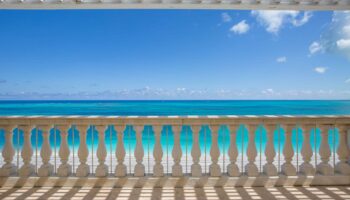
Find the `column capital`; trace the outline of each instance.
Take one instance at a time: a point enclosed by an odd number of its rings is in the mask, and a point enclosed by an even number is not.
[[[114,127],[116,131],[118,134],[123,133],[123,132],[125,129],[125,125],[114,125]]]
[[[286,132],[291,132],[293,129],[294,128],[297,126],[294,124],[283,124],[282,127]]]
[[[90,126],[88,125],[76,125],[76,129],[80,132],[85,132],[86,133]]]
[[[267,132],[267,133],[274,132],[274,129],[275,131],[277,127],[276,124],[267,124],[264,126]]]
[[[302,126],[301,124],[301,128],[304,132],[305,131],[309,133],[313,128],[316,128],[316,125],[314,124],[303,124]]]
[[[230,124],[229,127],[230,133],[235,133],[239,127],[239,124]]]
[[[336,128],[338,128],[340,134],[342,132],[347,132],[348,131],[350,127],[347,125],[336,125]]]
[[[24,133],[30,132],[34,127],[35,126],[29,125],[21,125],[17,127],[25,132]]]
[[[18,126],[14,125],[5,125],[1,127],[5,130],[6,133],[11,132],[12,134],[13,130]]]
[[[255,132],[256,131],[258,126],[260,125],[257,124],[250,124],[246,125],[246,127],[249,133],[251,132]]]
[[[159,133],[160,134],[163,129],[163,126],[161,125],[155,125],[153,126],[152,127],[152,128],[155,133]]]
[[[39,125],[36,127],[44,132],[49,132],[53,126],[54,125]]]
[[[191,125],[191,128],[193,133],[198,134],[202,127],[201,125]]]
[[[138,133],[139,133],[143,131],[144,129],[144,125],[135,125],[134,128],[137,134]]]
[[[63,132],[68,132],[68,131],[71,127],[71,125],[67,125],[69,124],[65,125],[57,125],[56,127],[62,131]]]
[[[182,125],[172,125],[172,129],[174,133],[180,133],[182,129]]]
[[[97,125],[95,126],[97,131],[99,132],[97,133],[104,133],[107,129],[108,126],[106,125]]]
[[[212,132],[213,133],[218,133],[219,128],[220,130],[220,125],[216,124],[212,125],[210,125],[210,129]]]

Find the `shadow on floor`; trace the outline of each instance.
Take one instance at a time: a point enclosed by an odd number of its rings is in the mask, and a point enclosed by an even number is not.
[[[6,199],[10,200],[19,199],[26,199],[30,200],[39,199],[65,199],[80,200],[97,199],[95,200],[112,199],[125,200],[140,199],[144,200],[153,199],[175,200],[184,199],[192,200],[199,199],[208,199],[213,200],[230,199],[235,200],[242,199],[246,200],[267,199],[271,200],[276,199],[299,199],[297,200],[316,199],[328,200],[333,199],[350,199],[350,186],[328,187],[323,187],[209,187],[195,188],[191,187],[177,188],[164,187],[160,188],[145,187],[139,188],[132,188],[124,187],[120,188],[106,187],[36,187],[0,188],[0,199]]]

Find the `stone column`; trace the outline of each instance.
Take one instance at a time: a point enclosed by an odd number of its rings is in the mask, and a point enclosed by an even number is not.
[[[274,132],[276,128],[276,125],[272,124],[269,124],[265,126],[267,134],[267,142],[265,150],[265,154],[267,162],[263,167],[263,172],[268,176],[277,176],[278,174],[276,166],[273,164],[276,154],[276,153],[274,145]]]
[[[328,133],[330,126],[328,125],[322,125],[320,126],[321,132],[321,145],[319,151],[319,152],[321,159],[321,163],[318,164],[316,168],[319,173],[323,175],[330,175],[334,174],[333,168],[332,167],[329,163],[330,155],[331,157],[331,152],[328,139]]]
[[[200,130],[201,126],[197,125],[194,125],[190,128],[192,128],[192,133],[193,143],[192,147],[191,154],[193,161],[193,165],[192,163],[191,168],[192,176],[195,177],[199,177],[202,175],[202,171],[201,166],[199,163],[201,154],[201,152],[199,144],[199,140]]]
[[[21,152],[21,156],[23,160],[23,164],[21,168],[19,170],[19,176],[22,177],[26,177],[31,175],[35,172],[35,168],[33,164],[31,164],[32,154],[33,156],[33,151],[31,141],[31,135],[32,127],[30,126],[21,126],[20,129],[22,129],[24,133],[24,144]]]
[[[218,133],[220,126],[218,125],[211,125],[211,131],[212,143],[210,151],[210,153],[212,164],[209,166],[209,170],[210,176],[215,176],[213,177],[221,176],[221,169],[218,163],[218,160],[220,155],[220,151],[218,145]]]
[[[125,150],[123,138],[124,136],[124,132],[125,126],[123,125],[116,125],[115,128],[117,132],[117,138],[118,138],[116,151],[115,153],[117,160],[118,163],[115,168],[115,176],[119,177],[123,177],[126,176],[127,170],[127,168],[125,164],[124,163],[126,153]]]
[[[256,146],[255,141],[255,132],[258,126],[259,125],[251,124],[247,126],[248,132],[248,139],[249,137],[248,143],[247,154],[248,160],[248,164],[245,165],[245,170],[248,176],[258,176],[259,174],[258,168],[257,167],[255,163],[255,161],[257,154]]]
[[[5,135],[5,143],[2,152],[2,154],[5,164],[4,163],[0,170],[0,176],[4,176],[7,177],[13,175],[15,175],[16,171],[16,166],[12,163],[15,153],[15,151],[13,145],[13,140],[12,142],[13,136],[13,131],[15,127],[16,126],[9,125],[4,127]]]
[[[311,130],[316,126],[312,125],[304,125],[303,127],[302,125],[303,137],[303,142],[301,152],[303,158],[303,162],[300,166],[300,172],[305,175],[314,175],[315,173],[315,169],[311,163],[310,162],[313,155],[313,152],[311,147],[310,140]]]
[[[338,173],[345,175],[350,175],[350,166],[347,162],[349,158],[350,152],[350,150],[347,143],[348,139],[348,127],[346,126],[338,126],[339,134],[339,147],[338,145],[337,153],[339,161],[336,165],[335,168]]]
[[[143,161],[144,153],[142,141],[142,133],[144,126],[137,126],[135,127],[136,131],[136,147],[134,153],[134,155],[136,159],[136,164],[134,170],[134,176],[139,177],[145,176],[144,175],[145,171],[145,167],[142,163]]]
[[[98,132],[98,146],[96,154],[99,163],[96,168],[95,175],[98,177],[104,177],[108,175],[108,167],[105,163],[106,155],[107,157],[107,152],[105,142],[105,134],[106,126],[104,125],[97,125],[96,128]]]
[[[164,176],[164,168],[161,162],[162,162],[163,152],[160,140],[161,136],[162,126],[153,126],[153,129],[155,137],[155,144],[153,154],[155,162],[155,164],[153,168],[153,175],[157,177]]]
[[[59,152],[59,156],[61,160],[61,163],[57,171],[58,176],[62,177],[66,177],[70,175],[72,172],[72,168],[70,164],[68,164],[69,154],[70,156],[70,151],[68,145],[67,138],[68,140],[68,131],[70,127],[69,125],[61,125],[57,127],[60,129],[61,142]]]
[[[52,151],[50,145],[49,138],[50,134],[50,130],[52,126],[46,125],[48,126],[42,126],[38,127],[42,130],[43,144],[40,153],[42,160],[42,164],[38,170],[38,176],[43,177],[47,177],[52,175],[54,171],[54,169],[53,165],[49,162],[52,154]]]
[[[172,168],[172,176],[177,177],[182,176],[183,174],[182,167],[180,163],[181,162],[182,152],[180,144],[180,140],[181,130],[182,126],[173,126],[174,142],[174,146],[172,151],[173,161],[174,159],[174,164]]]
[[[89,154],[89,150],[87,146],[87,132],[89,128],[89,126],[87,125],[79,125],[78,124],[77,129],[79,132],[80,142],[78,151],[78,155],[80,163],[78,167],[76,172],[76,176],[80,177],[84,177],[89,175],[90,173],[90,168],[88,164],[87,163],[88,156]]]
[[[229,160],[230,158],[230,163],[227,167],[227,171],[229,176],[239,176],[240,174],[240,172],[237,164],[236,163],[238,155],[238,150],[236,140],[236,134],[238,126],[239,125],[234,124],[229,126],[230,132],[230,145],[228,150]]]
[[[295,126],[296,125],[288,124],[286,125],[284,125],[285,135],[285,142],[283,152],[285,163],[281,166],[281,170],[284,175],[289,176],[295,176],[296,174],[296,169],[292,163],[293,158],[294,154],[294,150],[292,144],[292,131]]]

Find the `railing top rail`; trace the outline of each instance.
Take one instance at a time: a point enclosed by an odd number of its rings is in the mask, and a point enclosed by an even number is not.
[[[223,125],[246,124],[296,124],[301,125],[305,124],[320,125],[350,125],[350,115],[306,115],[302,116],[288,115],[224,115],[208,115],[202,116],[198,115],[182,116],[79,116],[75,115],[67,116],[19,116],[0,116],[0,126],[9,125],[68,125],[125,125],[206,125]]]

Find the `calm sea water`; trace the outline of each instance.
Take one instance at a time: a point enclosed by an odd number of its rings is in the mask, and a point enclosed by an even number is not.
[[[239,100],[235,101],[0,101],[0,115],[89,115],[177,115],[286,115],[343,115],[350,114],[350,100],[335,101],[335,100],[256,100]]]

